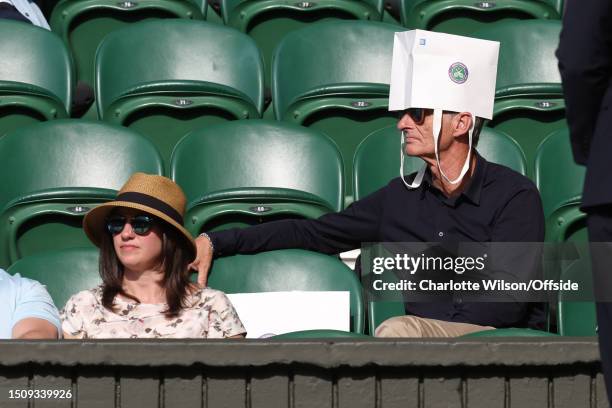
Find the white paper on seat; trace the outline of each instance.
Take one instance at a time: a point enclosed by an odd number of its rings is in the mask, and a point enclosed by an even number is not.
[[[286,291],[282,292],[243,293],[235,294],[227,294],[247,330],[247,338],[261,338],[295,331],[321,329],[330,329],[346,331],[350,331],[350,293],[346,291]]]

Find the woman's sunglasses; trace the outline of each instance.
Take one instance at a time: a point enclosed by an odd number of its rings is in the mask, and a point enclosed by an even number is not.
[[[122,232],[128,222],[131,226],[133,231],[138,235],[147,235],[155,223],[154,217],[147,215],[139,215],[131,218],[129,218],[122,216],[112,216],[106,220],[106,228],[111,235],[116,235]]]
[[[424,108],[410,108],[399,112],[399,118],[401,119],[404,115],[408,114],[411,118],[415,124],[419,125],[423,124],[425,117],[426,109]]]

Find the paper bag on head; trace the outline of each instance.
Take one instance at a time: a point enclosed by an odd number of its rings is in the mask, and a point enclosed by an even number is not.
[[[470,148],[474,121],[476,117],[491,119],[493,113],[499,46],[497,42],[421,30],[395,33],[390,87],[389,106],[390,111],[402,110],[410,108],[426,108],[434,110],[434,136],[436,144],[436,156],[438,156],[437,144],[441,123],[442,110],[472,113],[472,127],[469,132]],[[450,181],[441,170],[442,176],[452,183],[458,183],[469,168],[469,154],[459,178]],[[417,175],[412,185],[407,185],[412,188],[419,186],[425,169]]]
[[[477,116],[488,119],[492,118],[499,49],[499,42],[421,30],[395,33],[390,88],[389,111],[419,108],[439,109],[459,112],[469,112]]]

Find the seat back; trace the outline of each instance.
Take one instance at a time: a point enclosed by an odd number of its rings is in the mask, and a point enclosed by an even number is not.
[[[326,136],[310,129],[282,122],[259,120],[244,120],[231,122],[193,131],[185,136],[177,145],[172,155],[171,176],[183,189],[188,199],[188,215],[184,218],[190,221],[187,227],[195,234],[201,231],[256,223],[272,219],[298,217],[314,218],[328,211],[339,211],[343,205],[343,177],[342,160],[335,144]]]
[[[577,257],[570,261],[560,261],[555,266],[558,271],[560,279],[569,279],[580,284],[581,292],[587,294],[592,291],[592,283],[591,264],[586,226],[586,215],[579,210],[585,173],[584,167],[576,164],[573,159],[568,128],[551,133],[541,144],[536,151],[535,174],[536,183],[541,193],[546,222],[546,240],[556,244],[567,243],[576,245]],[[558,326],[560,334],[571,336],[595,335],[596,318],[594,304],[590,302],[567,300],[564,294],[560,293],[557,306],[558,310]]]
[[[78,292],[95,287],[101,283],[98,271],[98,262],[99,252],[97,248],[72,248],[43,252],[25,257],[15,262],[8,268],[8,272],[13,275],[17,273],[21,276],[35,280],[46,286],[46,288],[58,309],[63,308],[70,297]]]
[[[272,75],[272,87],[274,110],[277,119],[301,124],[324,132],[338,144],[345,163],[345,177],[349,202],[352,197],[351,185],[352,173],[350,164],[356,148],[363,138],[373,131],[396,123],[395,113],[388,112],[388,97],[394,33],[403,29],[390,24],[360,21],[337,21],[316,23],[287,35],[275,51]]]
[[[67,49],[60,39],[48,30],[19,22],[0,19],[0,55],[4,56],[0,60],[0,136],[32,123],[67,117],[70,110],[74,82],[71,58]]]
[[[565,107],[555,52],[558,45],[561,21],[531,20],[502,23],[477,32],[473,35],[480,38],[501,42],[496,89],[496,96],[493,119],[487,126],[506,132],[518,142],[525,152],[528,165],[527,173],[530,178],[534,176],[533,164],[537,147],[544,138],[553,131],[566,127],[565,116]]]
[[[563,15],[565,6],[565,1],[563,0],[548,0],[548,3],[552,5],[557,11],[561,17]]]
[[[96,49],[107,34],[139,21],[174,18],[193,19],[204,20],[206,13],[206,0],[197,1],[171,0],[140,0],[136,2],[119,2],[115,0],[61,0],[54,8],[50,18],[50,25],[53,31],[59,34],[70,49],[74,58],[78,79],[93,86],[94,78],[94,60]]]
[[[400,0],[400,16],[402,24],[409,29],[422,29],[460,35],[469,35],[485,27],[505,22],[535,19],[560,19],[560,15],[554,5],[545,1],[523,0],[508,0],[492,2],[476,2],[469,0]]]
[[[342,19],[355,20],[381,20],[383,7],[383,2],[379,0],[325,0],[313,2],[291,2],[275,0],[267,0],[254,2],[246,0],[221,0],[221,9],[224,21],[228,25],[246,33],[254,39],[262,53],[267,68],[265,72],[265,83],[270,85],[270,70],[273,51],[284,36],[288,33],[307,26],[316,21],[321,21]]]
[[[554,132],[547,136],[537,149],[535,160],[535,179],[542,198],[545,217],[551,217],[555,211],[567,206],[576,206],[580,203],[585,175],[585,167],[576,164],[573,159],[569,134],[569,130],[565,128]],[[560,238],[565,241],[565,236]]]
[[[138,23],[109,34],[100,45],[96,57],[96,100],[98,112],[103,120],[136,129],[151,139],[160,151],[164,159],[168,161],[173,147],[180,138],[190,130],[234,119],[259,117],[263,106],[263,69],[261,56],[254,42],[247,36],[233,29],[211,23],[181,19],[177,20],[162,20]]]
[[[362,288],[357,277],[353,271],[336,258],[327,255],[301,250],[282,250],[266,252],[254,255],[238,255],[215,260],[211,272],[208,283],[212,287],[227,293],[249,293],[299,290],[304,291],[350,291],[351,331],[357,333],[363,333],[364,327],[364,316]]]
[[[153,145],[143,137],[127,129],[97,122],[70,120],[59,120],[25,127],[0,138],[0,158],[5,170],[0,173],[0,183],[3,187],[0,192],[0,217],[7,226],[0,235],[0,252],[7,253],[9,259],[3,259],[1,265],[6,266],[20,257],[48,249],[90,245],[81,228],[81,219],[87,211],[98,203],[114,199],[116,192],[134,172],[140,171],[155,174],[163,174],[163,166],[159,154]]]
[[[578,283],[580,290],[578,297],[572,293],[559,292],[557,304],[557,323],[559,335],[568,336],[596,336],[597,319],[594,302],[585,300],[593,296],[593,279],[591,253],[586,224],[586,216],[578,211],[579,202],[573,206],[563,208],[556,212],[549,221],[547,231],[548,238],[557,244],[564,243],[565,253],[575,255],[571,257],[563,257],[555,266],[559,274],[559,279]],[[567,225],[563,225],[566,217],[570,221]],[[572,248],[575,253],[570,253],[568,248]]]
[[[394,125],[372,133],[359,145],[353,162],[354,172],[354,184],[355,198],[360,199],[383,187],[392,179],[399,176],[400,160],[400,132]],[[504,165],[524,175],[526,166],[524,155],[517,143],[511,138],[505,134],[489,128],[483,127],[480,137],[477,150],[483,157],[489,161]],[[404,171],[406,175],[418,170],[424,163],[420,158],[404,156]]]
[[[595,303],[591,301],[577,300],[570,295],[560,292],[557,304],[557,323],[559,335],[568,336],[596,336],[597,319],[596,316]],[[560,279],[575,282],[579,284],[582,298],[586,298],[591,293],[593,293],[593,283],[591,267],[591,258],[589,248],[587,244],[588,240],[588,236],[584,218],[574,229],[565,242],[574,243],[577,250],[577,255],[575,259],[566,262],[559,268],[561,272]]]

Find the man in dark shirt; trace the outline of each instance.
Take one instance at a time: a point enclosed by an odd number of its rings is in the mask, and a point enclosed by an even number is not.
[[[582,198],[581,209],[587,213],[587,225],[591,250],[593,270],[593,286],[595,290],[599,343],[601,358],[609,402],[612,406],[612,301],[611,269],[612,261],[612,184],[611,180],[612,164],[610,158],[612,151],[612,136],[610,130],[612,126],[612,64],[612,3],[608,0],[594,0],[586,2],[567,1],[557,55],[562,79],[573,155],[577,164],[586,165],[587,170]]]
[[[437,127],[435,109],[411,109],[402,110],[397,127],[402,131],[405,154],[422,158],[426,164],[423,171],[408,177],[408,182],[402,177],[394,179],[386,186],[351,205],[344,211],[325,215],[316,220],[287,220],[272,222],[244,229],[233,229],[200,235],[197,240],[198,258],[193,264],[200,272],[199,283],[204,283],[212,257],[254,253],[276,249],[299,248],[331,254],[358,248],[364,243],[373,242],[541,242],[544,237],[544,218],[539,194],[534,184],[524,176],[505,167],[488,162],[474,150],[484,121],[469,112],[439,112]],[[524,327],[543,328],[543,317],[525,303],[516,302],[482,303],[453,300],[446,302],[406,303],[407,316],[393,318],[383,323],[376,331],[377,336],[423,337],[451,337],[489,329],[505,327]],[[437,149],[434,134],[439,134]]]

